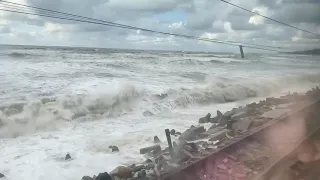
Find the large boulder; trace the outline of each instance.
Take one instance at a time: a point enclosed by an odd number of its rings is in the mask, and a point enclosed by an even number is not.
[[[106,172],[102,173],[98,173],[100,174],[94,179],[97,180],[112,180],[112,177]]]
[[[220,140],[225,137],[226,137],[226,133],[229,131],[225,129],[223,129],[215,133],[210,135],[209,137],[209,141],[216,141]]]
[[[199,123],[202,124],[210,122],[211,115],[209,112],[206,116],[199,119]]]
[[[161,142],[158,136],[154,136],[154,143],[160,143]]]
[[[175,129],[171,129],[170,133],[171,135],[175,135],[176,133]]]
[[[184,140],[189,141],[187,140],[192,140],[196,139],[198,135],[206,131],[204,127],[202,126],[198,127],[192,127],[189,129],[187,129],[184,133],[183,132],[179,138],[179,140]]]
[[[94,180],[92,177],[88,176],[83,176],[81,180]]]
[[[119,148],[116,146],[109,146],[109,147],[112,151],[113,152],[119,152]]]
[[[137,166],[136,166],[132,168],[133,172],[137,172],[143,170],[141,169],[145,169],[145,165],[139,165]]]
[[[126,167],[122,166],[120,166],[118,167],[112,171],[111,170],[110,175],[115,176],[117,177],[126,179],[127,178],[131,178],[133,176],[133,172],[132,172],[131,168]]]
[[[68,154],[70,153],[66,154],[65,159],[66,160],[70,160],[71,158],[70,154]]]
[[[154,151],[161,152],[161,146],[159,145],[154,145],[152,146],[151,146],[143,148],[140,149],[140,154],[145,154],[149,152]]]

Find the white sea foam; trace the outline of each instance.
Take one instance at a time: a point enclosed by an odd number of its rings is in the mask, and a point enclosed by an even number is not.
[[[143,156],[139,154],[139,148],[153,144],[153,136],[158,135],[165,147],[165,138],[164,129],[173,128],[180,132],[197,123],[198,119],[209,112],[214,115],[218,109],[224,112],[238,106],[270,96],[278,95],[292,91],[304,91],[320,84],[319,70],[320,63],[313,58],[308,56],[281,55],[281,63],[277,63],[279,55],[270,56],[262,55],[246,55],[247,60],[242,60],[236,55],[199,53],[190,53],[186,54],[170,52],[137,52],[113,50],[93,49],[48,48],[24,49],[1,50],[0,71],[0,172],[6,175],[8,179],[23,179],[27,180],[52,179],[80,180],[83,175],[94,175],[104,171],[109,171],[118,165],[127,165],[145,160]],[[111,153],[108,145],[115,145],[119,147],[121,153]],[[74,159],[65,163],[63,158],[68,151]],[[11,52],[18,52],[29,57],[20,56],[12,58]],[[40,55],[35,58],[31,58],[31,54]]]

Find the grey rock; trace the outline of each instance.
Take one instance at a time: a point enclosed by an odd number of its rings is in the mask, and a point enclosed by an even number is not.
[[[145,170],[140,170],[142,171],[138,172],[138,178],[140,179],[141,178],[145,178],[146,176],[147,175]]]
[[[151,163],[154,162],[150,159],[148,159],[144,162],[147,163]]]
[[[88,176],[83,176],[81,180],[94,180],[92,177]]]
[[[145,169],[145,165],[140,165],[136,166],[133,168],[132,169],[133,172],[137,172],[143,170],[141,169]]]
[[[245,111],[240,111],[242,112],[237,112],[237,113],[231,116],[231,118],[236,119],[238,119],[243,118],[247,116],[247,112]]]
[[[71,157],[69,153],[67,155],[66,153],[65,160],[67,160],[71,159]]]
[[[0,173],[0,178],[4,178],[6,176],[4,174]]]
[[[177,135],[181,135],[183,133],[179,132],[174,133]]]
[[[176,133],[175,129],[171,129],[170,133],[171,135],[175,135]]]
[[[147,164],[145,168],[148,170],[152,169],[156,166],[154,165],[156,164],[151,163]]]
[[[116,146],[109,146],[110,149],[112,149],[112,152],[119,152],[119,148]]]
[[[97,176],[95,180],[112,180],[112,177],[106,172],[102,173],[98,173],[100,174]]]
[[[272,119],[275,119],[280,118],[284,116],[289,112],[292,110],[288,109],[275,109],[270,111],[269,111],[263,114],[261,117]]]
[[[200,124],[207,123],[210,121],[211,114],[209,113],[204,117],[200,118],[199,121]]]
[[[252,120],[248,119],[245,119],[238,121],[232,125],[232,130],[235,132],[239,131],[243,132],[247,131],[250,126],[252,122]]]
[[[157,151],[161,151],[161,146],[159,145],[155,145],[151,146],[143,148],[140,149],[140,154],[145,154],[152,151],[156,150]]]
[[[205,132],[205,128],[202,126],[198,127],[193,127],[187,130],[183,133],[182,134],[179,138],[181,140],[192,140],[196,139],[197,135],[201,134],[201,133]]]
[[[218,123],[218,121],[217,117],[213,117],[215,118],[210,118],[209,122],[212,123]]]
[[[209,141],[216,141],[221,139],[225,137],[227,132],[229,131],[225,129],[224,129],[222,130],[221,130],[209,136]]]
[[[192,158],[194,158],[194,156],[190,153],[187,151],[183,149],[184,150],[181,150],[178,154],[176,158],[176,160],[178,163],[182,163]]]
[[[122,166],[120,166],[114,169],[114,170],[110,172],[110,175],[119,177],[120,178],[129,178],[133,177],[133,173],[131,169],[131,168],[126,167]]]
[[[157,137],[159,136],[154,136],[154,143],[160,143],[161,142],[159,138]]]
[[[218,126],[223,126],[227,125],[227,124],[229,120],[229,118],[225,116],[221,116],[218,120],[219,124],[218,122]]]
[[[224,116],[229,117],[230,117],[235,114],[235,110],[231,110],[233,111],[227,111],[224,115]]]

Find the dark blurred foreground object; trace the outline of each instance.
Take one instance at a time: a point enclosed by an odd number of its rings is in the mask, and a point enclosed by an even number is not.
[[[5,177],[1,172],[0,174],[0,178],[4,178]]]

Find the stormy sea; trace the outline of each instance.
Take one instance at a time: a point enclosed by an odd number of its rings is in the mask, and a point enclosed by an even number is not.
[[[144,156],[139,154],[139,148],[153,144],[153,138],[156,134],[166,146],[164,129],[173,128],[182,132],[208,112],[224,111],[272,96],[276,97],[291,92],[304,92],[320,84],[320,65],[319,56],[276,53],[246,53],[243,60],[239,53],[185,52],[85,48],[26,46],[16,46],[0,45],[0,171],[9,178],[28,180],[49,179],[78,180],[85,174],[97,174],[104,171],[109,171],[119,165],[127,165],[144,160]],[[110,145],[119,146],[120,152],[111,152]],[[64,156],[68,153],[73,157],[72,161],[64,162]]]

